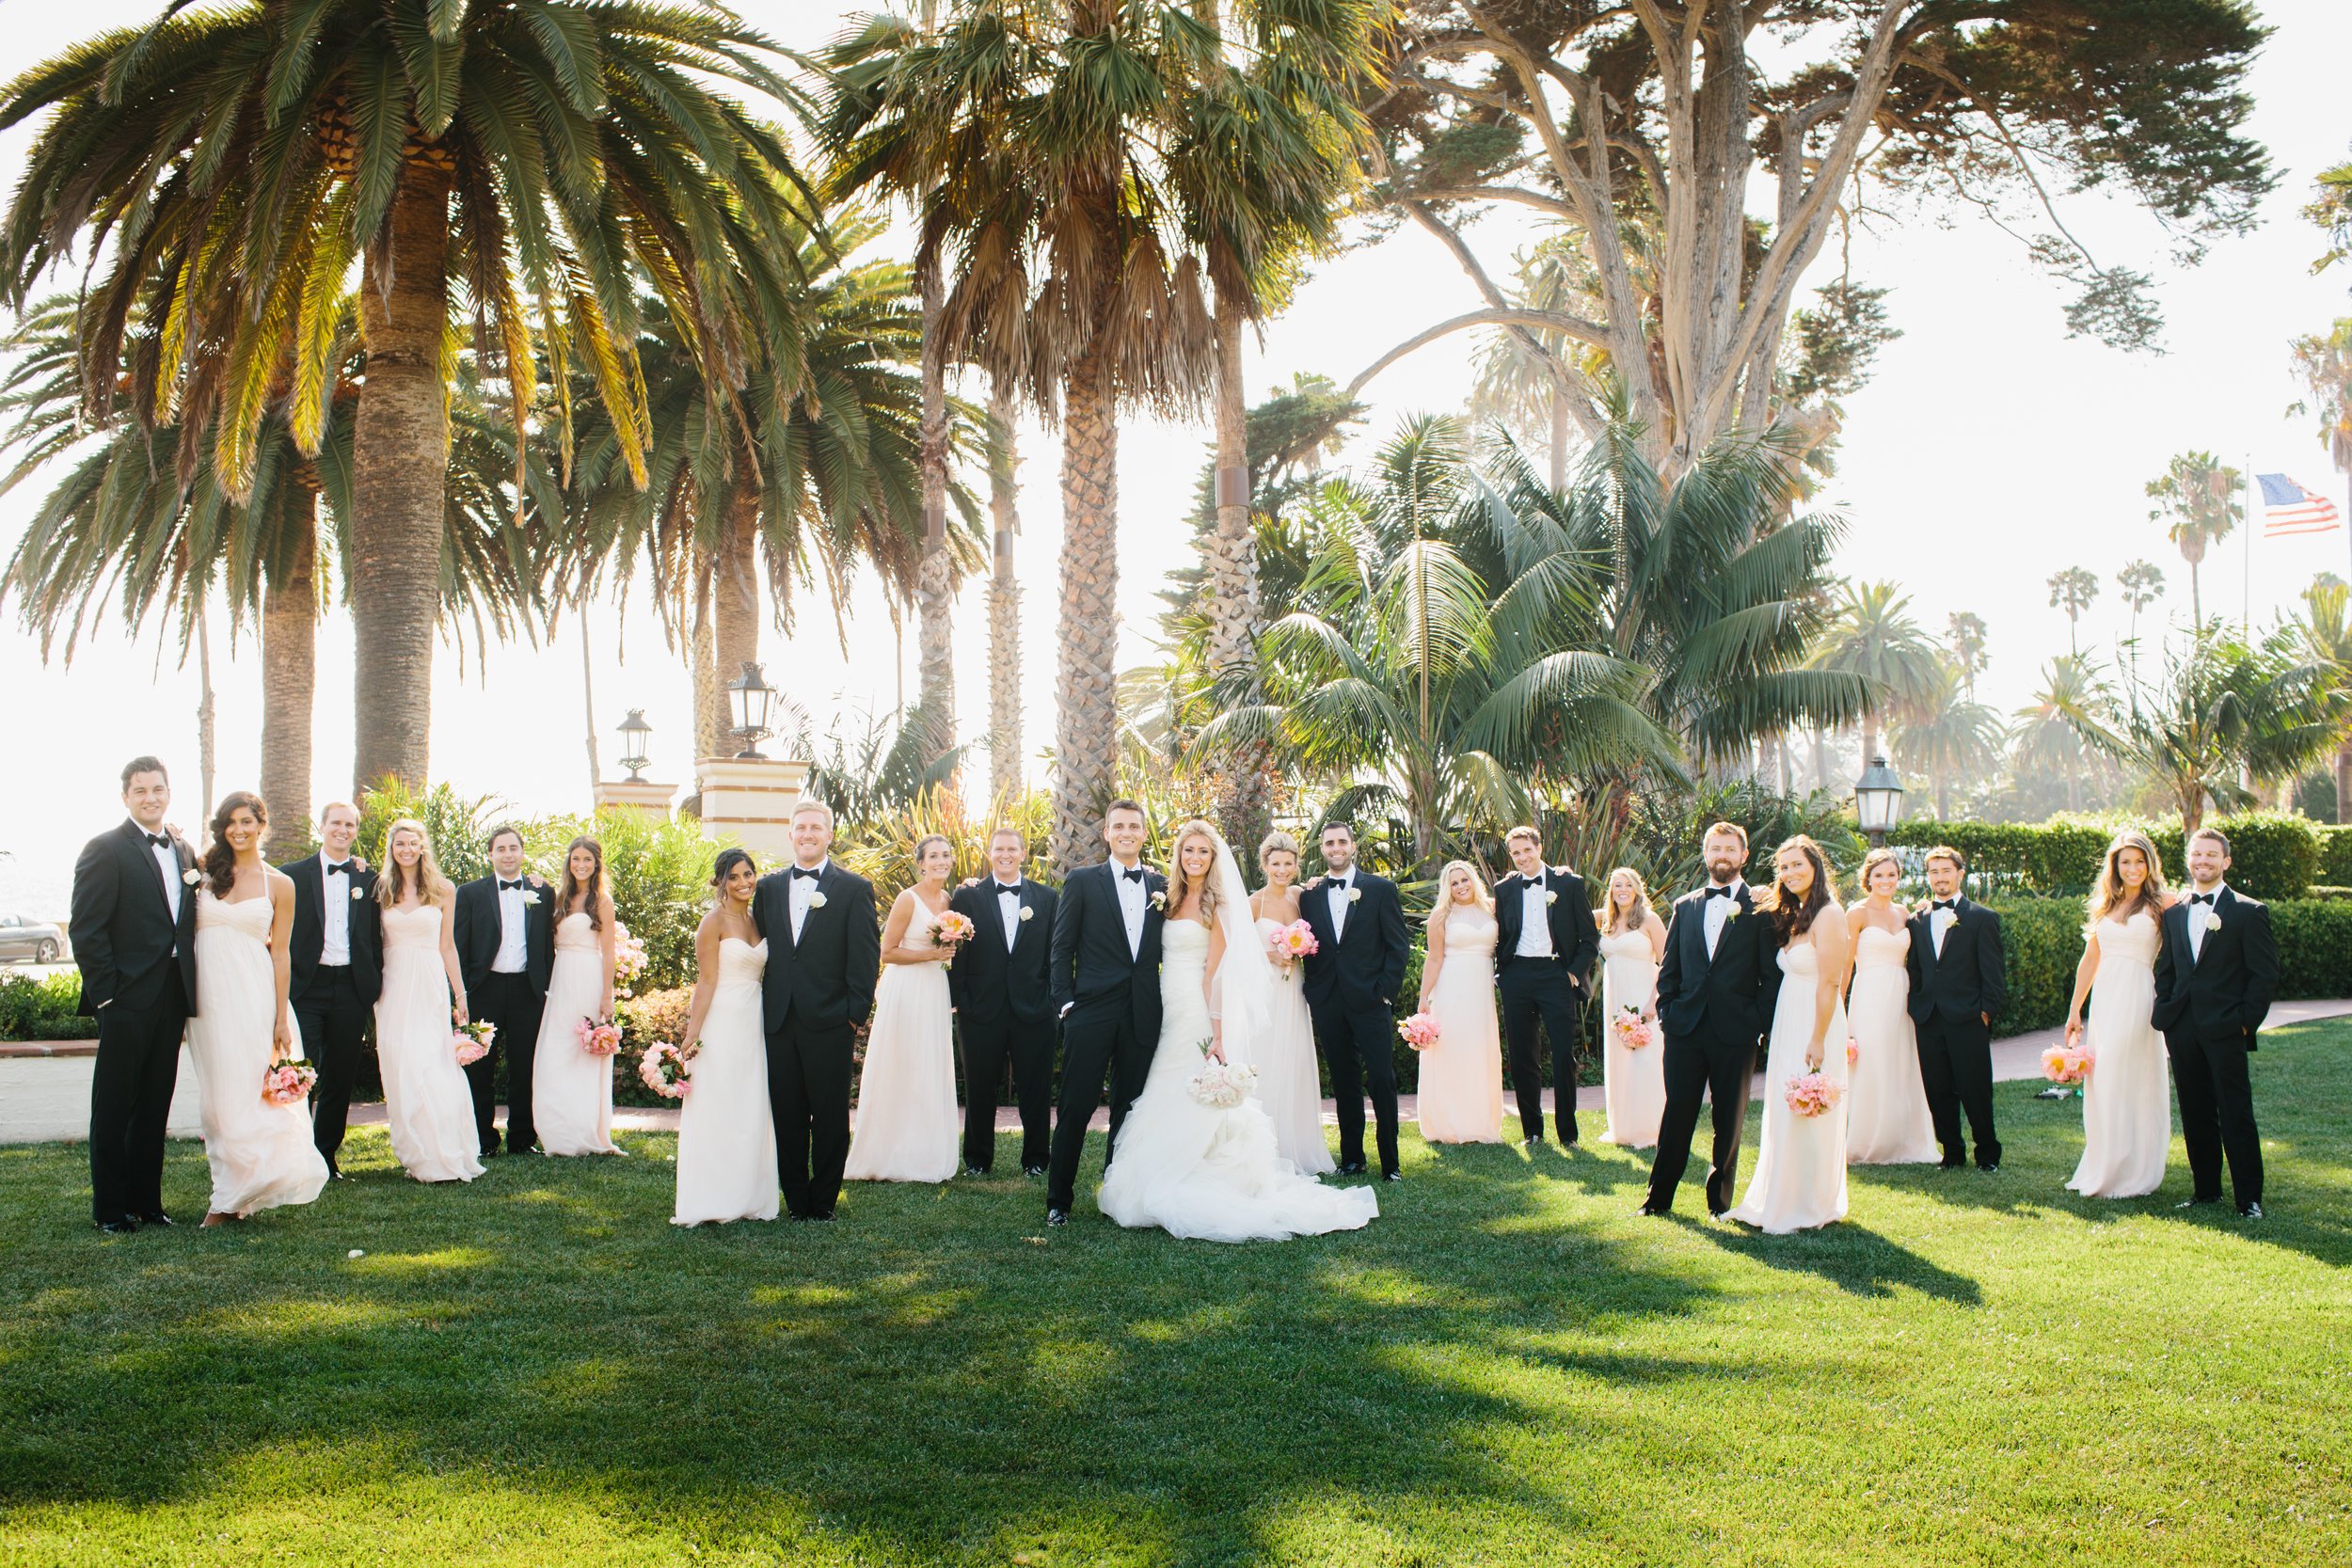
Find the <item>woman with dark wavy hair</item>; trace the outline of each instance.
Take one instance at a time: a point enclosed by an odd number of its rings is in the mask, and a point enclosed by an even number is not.
[[[1727,1217],[1777,1235],[1842,1221],[1847,1212],[1847,1024],[1843,1001],[1851,943],[1827,858],[1817,843],[1802,833],[1778,847],[1773,886],[1755,902],[1758,915],[1771,922],[1779,941],[1778,964],[1783,975],[1770,1031],[1762,1086],[1764,1112],[1757,1161],[1741,1202]],[[1800,1114],[1788,1093],[1793,1083],[1815,1075],[1826,1076],[1835,1085],[1834,1102],[1811,1115]]]
[[[696,931],[697,980],[678,1049],[688,1064],[690,1088],[680,1104],[673,1223],[681,1226],[777,1218],[779,1206],[777,1149],[769,1090],[761,989],[769,948],[751,917],[760,873],[750,852],[730,847],[717,856],[712,881],[717,900]]]
[[[568,843],[554,913],[553,958],[540,1031],[534,1048],[532,1090],[532,1119],[544,1152],[552,1156],[622,1153],[612,1136],[613,1053],[594,1054],[586,1050],[581,1029],[614,1022],[618,926],[599,841],[582,834]]]
[[[275,1060],[302,1055],[291,1011],[289,949],[294,912],[293,880],[264,863],[261,848],[268,810],[259,796],[243,790],[227,795],[215,812],[196,888],[197,994],[186,1036],[201,1090],[201,1121],[213,1188],[204,1227],[239,1220],[266,1208],[310,1203],[327,1181],[326,1166],[314,1143],[308,1103],[272,1104],[262,1099],[263,1075]]]

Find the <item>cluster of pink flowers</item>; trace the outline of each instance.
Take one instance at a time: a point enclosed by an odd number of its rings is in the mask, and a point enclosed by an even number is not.
[[[293,1058],[272,1062],[265,1068],[261,1096],[267,1104],[282,1107],[298,1103],[307,1099],[316,1082],[316,1071],[306,1059]]]
[[[1845,1046],[1846,1057],[1850,1069],[1858,1063],[1859,1051],[1857,1041],[1850,1037]]]
[[[1319,942],[1307,920],[1299,919],[1268,934],[1270,957],[1286,977],[1291,975],[1298,962],[1319,951]]]
[[[2082,1083],[2093,1069],[2094,1054],[2087,1045],[2072,1046],[2062,1043],[2049,1048],[2042,1055],[2042,1066],[2045,1077],[2058,1085],[2071,1085]]]
[[[1257,1077],[1256,1069],[1242,1064],[1205,1061],[1201,1069],[1189,1083],[1188,1089],[1194,1101],[1213,1109],[1232,1109],[1242,1104],[1253,1091]]]
[[[1794,1114],[1803,1117],[1818,1117],[1834,1108],[1843,1098],[1843,1088],[1835,1079],[1817,1070],[1789,1078],[1785,1090],[1787,1103]]]
[[[611,1056],[619,1050],[623,1033],[616,1022],[583,1017],[575,1025],[576,1037],[584,1051],[594,1056]]]
[[[485,1056],[489,1052],[496,1031],[494,1023],[483,1020],[454,1031],[453,1040],[456,1061],[461,1067],[470,1065]]]
[[[690,1068],[675,1046],[666,1043],[657,1043],[644,1052],[639,1069],[640,1080],[651,1090],[664,1099],[679,1101],[691,1090]]]
[[[644,940],[630,934],[627,926],[616,921],[614,973],[616,994],[625,997],[631,995],[634,981],[645,972],[649,962]]]
[[[1414,1014],[1399,1023],[1398,1032],[1407,1045],[1417,1051],[1425,1051],[1438,1042],[1441,1033],[1440,1027],[1435,1016],[1424,1009]]]
[[[1625,1004],[1611,1023],[1623,1047],[1630,1051],[1637,1051],[1654,1044],[1659,1037],[1655,1022],[1643,1018],[1638,1007],[1631,1004]]]
[[[933,940],[941,946],[957,946],[970,940],[977,929],[971,918],[959,911],[952,910],[939,915]]]

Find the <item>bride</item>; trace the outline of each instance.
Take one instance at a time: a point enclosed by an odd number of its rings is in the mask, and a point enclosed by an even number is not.
[[[1235,857],[1211,825],[1196,819],[1178,832],[1163,937],[1163,1023],[1143,1091],[1125,1118],[1097,1200],[1103,1212],[1126,1227],[1160,1227],[1177,1237],[1221,1241],[1273,1240],[1365,1227],[1377,1213],[1376,1196],[1369,1188],[1327,1188],[1278,1154],[1274,1124],[1254,1094],[1229,1110],[1194,1100],[1189,1087],[1205,1058],[1258,1069],[1272,1036],[1276,981],[1270,965],[1257,961],[1222,963],[1229,951],[1253,959],[1259,941]]]

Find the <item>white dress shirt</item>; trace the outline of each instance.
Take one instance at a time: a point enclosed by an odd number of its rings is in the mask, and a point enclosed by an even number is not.
[[[829,857],[811,869],[818,875],[787,876],[788,905],[793,940],[796,945],[800,940],[815,895],[818,890],[818,880],[829,865]]]
[[[1335,874],[1327,884],[1331,890],[1328,898],[1328,907],[1335,944],[1342,939],[1348,911],[1350,908],[1354,870],[1352,865],[1347,871]]]
[[[1005,943],[1008,953],[1011,952],[1017,941],[1020,920],[1020,884],[993,880],[1004,930]]]
[[[183,890],[182,874],[175,848],[167,833],[161,834],[167,842],[159,846],[151,843],[148,847],[161,872],[168,909],[175,927],[179,917]],[[145,838],[148,831],[132,818],[132,827]]]
[[[1139,958],[1140,946],[1148,902],[1148,892],[1142,880],[1131,878],[1126,874],[1131,868],[1114,860],[1111,864],[1131,953],[1131,958]]]
[[[2218,896],[2226,890],[2226,883],[2217,883],[2211,891],[2216,903],[2211,904],[2192,903],[2187,907],[2186,922],[2192,963],[2201,956],[2202,941],[2217,917]],[[2202,891],[2192,888],[2192,895],[2202,897]]]
[[[1738,909],[1738,898],[1744,886],[1743,879],[1736,878],[1727,885],[1730,896],[1710,895],[1704,899],[1704,931],[1708,954],[1711,961],[1716,953],[1721,937],[1731,913]]]
[[[330,863],[323,850],[320,855],[323,879],[322,945],[318,963],[324,967],[344,967],[350,964],[349,927],[352,883],[349,872],[349,862]]]
[[[1957,895],[1951,907],[1939,909],[1931,907],[1930,917],[1932,946],[1936,957],[1940,959],[1946,938],[1948,932],[1957,922]]]
[[[518,974],[526,970],[528,961],[526,893],[529,889],[527,875],[519,872],[514,880],[522,885],[511,888],[503,885],[508,879],[498,878],[497,897],[500,913],[501,940],[492,966],[493,973]]]
[[[1549,958],[1555,956],[1549,923],[1547,872],[1539,872],[1522,891],[1523,915],[1516,954],[1521,958]]]

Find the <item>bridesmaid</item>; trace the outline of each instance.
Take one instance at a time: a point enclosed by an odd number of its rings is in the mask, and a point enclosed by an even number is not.
[[[454,887],[440,873],[422,823],[404,817],[388,832],[385,870],[375,882],[383,936],[383,976],[375,1011],[378,1048],[392,1149],[408,1174],[420,1182],[469,1181],[483,1174],[471,1087],[456,1058],[451,1024],[466,1025],[468,1012],[453,933]]]
[[[549,1155],[621,1154],[612,1136],[613,1055],[594,1055],[581,1047],[576,1028],[583,1019],[602,1023],[613,1020],[618,921],[605,878],[601,845],[594,838],[580,835],[569,842],[555,911],[554,951],[544,1011],[533,1056],[531,1109],[543,1151]]]
[[[1777,1235],[1843,1221],[1848,1212],[1844,1101],[1815,1117],[1800,1117],[1787,1104],[1786,1088],[1790,1080],[1818,1070],[1843,1087],[1849,1077],[1844,1046],[1849,1036],[1842,999],[1849,970],[1850,945],[1845,911],[1837,903],[1827,859],[1810,836],[1800,834],[1782,844],[1775,856],[1775,885],[1755,903],[1758,914],[1771,921],[1780,950],[1776,958],[1783,976],[1771,1026],[1764,1077],[1762,1131],[1757,1158],[1742,1203],[1726,1217]]]
[[[260,847],[268,818],[261,798],[242,790],[226,796],[214,816],[196,911],[197,995],[187,1025],[187,1042],[202,1092],[200,1119],[214,1190],[203,1227],[244,1219],[261,1210],[314,1201],[328,1178],[326,1164],[312,1141],[310,1114],[305,1102],[273,1106],[260,1094],[263,1073],[274,1061],[301,1055],[289,1002],[289,946],[294,918],[293,880],[264,863]]]
[[[883,969],[867,1041],[854,1127],[843,1179],[931,1183],[946,1181],[956,1173],[962,1128],[956,1091],[948,968],[957,949],[936,939],[941,917],[948,911],[948,883],[954,870],[954,847],[945,835],[930,834],[916,843],[913,858],[919,880],[895,899],[881,938]]]
[[[2145,834],[2128,831],[2117,836],[2106,853],[2102,877],[2089,902],[2089,925],[2068,1014],[2066,1039],[2073,1046],[2085,1033],[2084,1004],[2090,996],[2088,1036],[2094,1061],[2083,1085],[2084,1149],[2068,1187],[2085,1196],[2122,1198],[2152,1194],[2162,1182],[2171,1135],[2164,1044],[2153,1026],[2154,964],[2162,939],[2162,914],[2169,903],[2156,850]]]
[[[1642,878],[1629,867],[1619,867],[1610,874],[1606,909],[1595,917],[1601,929],[1604,1096],[1608,1121],[1601,1142],[1642,1148],[1656,1146],[1665,1101],[1662,1038],[1639,1051],[1629,1050],[1620,1040],[1613,1023],[1630,1005],[1642,1018],[1655,1022],[1655,982],[1667,940],[1664,923],[1649,905]]]
[[[1919,1065],[1915,1025],[1908,1008],[1910,932],[1907,912],[1894,902],[1902,871],[1897,850],[1882,847],[1868,851],[1860,873],[1865,897],[1846,913],[1855,960],[1849,1002],[1851,1062],[1848,1120],[1848,1164],[1938,1163],[1940,1158]]]
[[[696,931],[697,980],[680,1046],[691,1085],[680,1103],[674,1225],[688,1226],[746,1219],[774,1221],[779,1212],[776,1145],[769,1095],[761,987],[768,949],[751,919],[758,875],[753,856],[732,847],[719,853],[713,879],[719,899]]]
[[[1336,1169],[1323,1128],[1320,1081],[1310,1011],[1304,999],[1303,959],[1285,966],[1276,961],[1270,943],[1274,933],[1302,918],[1296,881],[1301,855],[1295,837],[1277,830],[1262,841],[1259,862],[1267,880],[1248,903],[1269,963],[1275,964],[1279,979],[1267,1031],[1259,1042],[1257,1097],[1274,1123],[1278,1153],[1306,1174],[1317,1175]]]
[[[1499,1143],[1503,1104],[1500,1029],[1496,1007],[1495,950],[1499,929],[1491,895],[1475,868],[1467,861],[1449,862],[1439,877],[1445,894],[1429,916],[1419,1006],[1433,1013],[1439,1025],[1439,1040],[1420,1054],[1416,1117],[1422,1138],[1429,1143]]]

